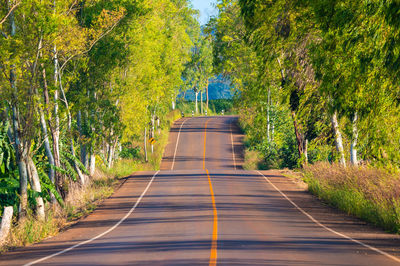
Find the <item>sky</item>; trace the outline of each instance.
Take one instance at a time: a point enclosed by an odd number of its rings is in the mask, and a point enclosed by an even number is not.
[[[206,24],[210,16],[216,14],[216,10],[213,6],[213,4],[217,1],[215,0],[191,0],[192,3],[194,8],[199,10],[200,12],[200,24],[202,25]]]

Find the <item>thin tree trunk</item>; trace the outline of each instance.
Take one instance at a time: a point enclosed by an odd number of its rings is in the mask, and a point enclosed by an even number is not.
[[[14,136],[13,136],[16,149],[16,159],[19,171],[19,186],[20,184],[19,191],[20,200],[19,211],[19,220],[23,220],[26,216],[27,206],[28,195],[27,194],[27,184],[28,180],[27,171],[26,158],[27,160],[28,151],[27,144],[20,142],[19,134],[18,115],[17,110],[15,106],[12,107],[13,115],[12,119],[13,123],[13,130]]]
[[[209,110],[209,82],[207,79],[206,92],[206,110]]]
[[[201,90],[200,93],[200,97],[201,101],[200,102],[201,111],[201,115],[203,115],[203,94]]]
[[[268,92],[267,105],[267,140],[269,144],[271,142],[270,131],[270,126],[271,128],[270,121],[270,88],[268,88]]]
[[[145,159],[146,163],[148,161],[147,148],[147,127],[145,127],[144,134],[144,145]]]
[[[198,92],[196,92],[195,95],[195,113],[198,114]]]
[[[93,176],[95,172],[95,168],[96,164],[95,158],[94,147],[91,147],[90,158],[89,166],[89,170],[90,176]]]
[[[295,133],[297,144],[299,156],[300,158],[304,158],[304,160],[302,163],[302,167],[304,167],[307,163],[308,157],[306,153],[307,151],[307,141],[305,137],[304,132],[303,134],[297,123],[296,114],[293,110],[292,113],[291,111],[292,115]]]
[[[339,127],[337,116],[337,112],[335,111],[332,116],[331,120],[333,129],[335,136],[335,140],[337,152],[339,153],[340,159],[340,164],[344,166],[346,166],[346,164],[344,152],[342,137]]]
[[[72,119],[71,114],[69,109],[69,105],[63,88],[61,79],[61,75],[59,75],[60,87],[60,88],[67,112],[68,131],[70,140],[70,149],[71,153],[75,159],[76,153],[75,155],[74,142],[72,132]],[[86,180],[79,167],[76,163],[74,159],[73,162],[72,161],[75,170],[78,175],[81,184],[84,185]]]
[[[80,142],[80,156],[81,162],[85,167],[87,169],[89,168],[88,163],[87,149],[87,145],[81,141]],[[77,122],[79,133],[80,139],[82,139],[84,135],[83,131],[82,122],[82,115],[80,110],[79,109],[77,116]]]
[[[308,139],[305,139],[304,146],[304,157],[305,159],[304,164],[307,165],[308,163]]]
[[[55,172],[54,165],[55,167],[54,157],[50,147],[50,144],[48,134],[47,125],[42,107],[41,108],[40,103],[38,107],[40,118],[40,120],[42,132],[44,136],[44,144],[46,155],[51,166],[48,173],[49,178],[54,185],[55,183]],[[45,68],[42,65],[43,69],[42,73],[43,81],[44,92],[48,92],[48,87],[47,85]],[[54,202],[56,197],[52,196],[52,197],[52,202]]]
[[[28,161],[28,171],[30,179],[31,186],[33,190],[39,193],[41,193],[41,186],[40,181],[36,167],[31,157],[29,155],[27,159]],[[45,221],[45,211],[43,198],[39,195],[36,199],[36,214],[38,218],[39,219],[43,221],[44,219]]]
[[[358,115],[355,111],[352,123],[352,135],[353,133],[352,140],[350,153],[351,155],[351,161],[352,165],[358,165],[357,152],[356,147],[358,139],[358,127],[357,129]]]

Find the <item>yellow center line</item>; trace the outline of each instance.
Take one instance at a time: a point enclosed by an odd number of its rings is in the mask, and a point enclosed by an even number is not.
[[[213,209],[213,224],[212,241],[210,255],[209,265],[211,266],[215,266],[217,263],[217,250],[218,228],[218,219],[216,206],[214,193],[211,180],[208,169],[205,168],[206,150],[206,137],[207,125],[210,119],[208,120],[207,120],[205,124],[204,139],[204,144],[203,165],[203,169],[205,169],[207,174],[210,191],[211,198]]]
[[[211,200],[212,198],[213,214],[214,219],[213,221],[213,225],[212,242],[210,255],[209,266],[213,266],[217,264],[217,248],[218,228],[218,219],[216,206],[214,194],[211,179],[207,168],[206,171],[210,188]]]

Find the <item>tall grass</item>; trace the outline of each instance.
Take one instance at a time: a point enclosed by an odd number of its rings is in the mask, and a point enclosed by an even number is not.
[[[400,233],[400,175],[389,173],[383,170],[365,167],[343,167],[320,162],[313,165],[306,166],[304,170],[304,180],[308,185],[311,192],[328,203],[348,213],[356,216],[370,223],[383,228],[388,231],[396,233]]]
[[[54,236],[63,228],[73,223],[79,218],[88,214],[93,211],[98,204],[113,193],[118,181],[111,176],[107,176],[99,171],[98,170],[85,187],[78,184],[70,184],[68,197],[64,201],[65,205],[63,209],[61,206],[50,206],[47,202],[46,207],[46,219],[43,221],[37,219],[34,214],[28,213],[27,217],[21,221],[14,221],[11,230],[10,235],[5,245],[0,248],[1,253],[12,247],[24,246],[38,242],[48,237]]]

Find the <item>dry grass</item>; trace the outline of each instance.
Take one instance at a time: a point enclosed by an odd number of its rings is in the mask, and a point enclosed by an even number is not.
[[[310,191],[332,205],[337,207],[349,213],[392,232],[400,233],[400,174],[391,174],[383,170],[366,167],[342,167],[338,165],[332,165],[328,163],[315,163],[304,168],[305,180],[308,183]]]
[[[46,204],[46,221],[39,221],[32,213],[28,214],[27,218],[22,221],[14,222],[8,239],[4,246],[0,247],[0,252],[3,252],[11,248],[23,246],[38,242],[46,238],[56,235],[64,228],[76,222],[77,219],[87,215],[92,212],[101,201],[111,196],[119,182],[114,176],[107,175],[97,170],[95,175],[90,180],[87,185],[82,187],[78,184],[71,184],[69,187],[69,192],[68,196],[65,200],[65,204],[64,209],[57,205],[50,207],[50,204]]]
[[[245,153],[243,167],[246,170],[255,170],[259,169],[259,167],[263,160],[263,158],[262,154],[258,151],[245,149]]]

